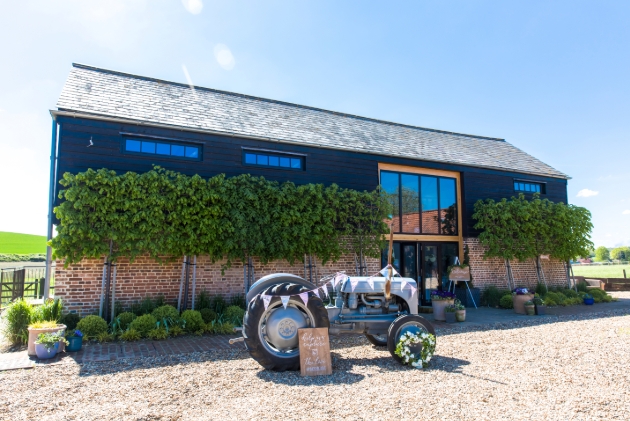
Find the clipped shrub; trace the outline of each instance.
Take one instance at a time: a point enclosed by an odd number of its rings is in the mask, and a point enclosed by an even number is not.
[[[104,319],[99,316],[95,315],[90,315],[81,319],[77,324],[76,328],[82,332],[86,338],[95,338],[99,335],[107,332],[108,328],[108,324]]]
[[[541,296],[545,296],[543,295],[547,294],[548,290],[547,286],[545,284],[538,282],[535,289],[535,293],[540,295]]]
[[[224,316],[224,320],[231,323],[239,326],[242,325],[243,319],[245,314],[245,310],[237,306],[229,306],[225,311],[223,315]]]
[[[120,335],[120,339],[124,341],[136,341],[141,339],[141,336],[139,332],[134,329],[129,329],[125,331]]]
[[[212,309],[208,308],[204,308],[200,310],[200,313],[205,324],[206,323],[210,323],[217,318],[217,314]]]
[[[204,322],[200,312],[196,310],[186,310],[181,314],[181,319],[185,321],[184,329],[190,332],[198,332],[199,330],[203,330],[204,326]]]
[[[592,289],[588,292],[594,297],[596,303],[597,302],[601,302],[603,299],[607,294],[603,291],[600,289]]]
[[[502,296],[500,292],[497,287],[493,286],[488,286],[483,292],[481,297],[481,301],[482,305],[485,305],[491,307],[497,307]]]
[[[578,293],[574,290],[565,288],[560,291],[565,297],[570,298],[574,298],[578,297]]]
[[[557,304],[558,305],[563,305],[563,303],[566,298],[563,294],[556,292],[552,292],[550,291],[545,295],[544,300],[546,301],[551,300]]]
[[[14,344],[26,344],[28,341],[28,332],[27,327],[31,324],[34,310],[32,305],[23,299],[17,299],[8,306],[4,313],[3,318],[5,319],[2,333],[4,337]]]
[[[168,338],[168,333],[165,328],[161,327],[157,328],[155,328],[151,330],[147,333],[147,337],[154,340],[163,340]]]
[[[119,325],[120,329],[124,330],[128,329],[129,326],[132,321],[137,317],[134,313],[130,312],[124,312],[120,314],[119,314],[117,318],[119,321]]]
[[[137,331],[142,337],[146,337],[149,331],[153,330],[156,326],[157,320],[150,314],[146,314],[141,316],[140,316],[135,319],[130,323],[129,328]]]
[[[499,306],[502,308],[507,309],[512,309],[513,307],[513,303],[512,296],[510,293],[509,295],[505,295],[500,298]]]
[[[60,323],[61,323],[67,326],[68,331],[76,329],[76,327],[81,318],[77,313],[67,313],[61,317]]]
[[[169,334],[174,337],[177,336],[178,336],[184,333],[184,330],[179,326],[175,325],[169,329]]]
[[[233,334],[234,325],[229,322],[224,322],[216,321],[207,325],[206,329],[209,333],[218,334]]]
[[[174,307],[170,305],[164,305],[157,308],[152,312],[152,316],[154,317],[159,321],[165,319],[169,319],[176,320],[179,318],[179,314],[178,310]]]
[[[547,306],[551,307],[553,306],[557,306],[557,304],[553,299],[549,298],[545,298],[544,301]]]

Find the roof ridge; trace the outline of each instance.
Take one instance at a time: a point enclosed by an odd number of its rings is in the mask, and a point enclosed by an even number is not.
[[[505,139],[467,134],[423,127],[360,116],[353,114],[340,112],[309,106],[284,101],[276,100],[244,94],[182,83],[144,76],[113,70],[96,67],[79,63],[72,63],[73,67],[128,77],[136,79],[144,80],[190,88],[191,86],[195,89],[212,92],[255,100],[278,104],[321,112],[361,120],[412,129],[452,135],[477,139],[491,140],[505,142]]]

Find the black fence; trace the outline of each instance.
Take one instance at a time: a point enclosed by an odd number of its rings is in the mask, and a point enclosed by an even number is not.
[[[23,266],[25,267],[7,268],[0,269],[0,308],[19,298],[32,299],[42,299],[44,294],[45,267],[41,266]],[[51,272],[50,295],[54,295],[54,266]]]

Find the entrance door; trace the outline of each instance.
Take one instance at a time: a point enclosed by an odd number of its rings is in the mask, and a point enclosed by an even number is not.
[[[442,290],[448,287],[447,270],[448,266],[454,264],[458,253],[458,243],[431,243],[409,242],[394,242],[393,249],[393,267],[404,277],[415,279],[419,286],[418,294],[420,305],[431,305],[430,295],[432,290]],[[384,268],[387,264],[387,248],[382,255],[382,265]]]

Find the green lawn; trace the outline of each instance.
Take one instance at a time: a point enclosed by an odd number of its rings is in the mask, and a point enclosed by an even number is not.
[[[630,265],[597,265],[589,266],[573,265],[573,271],[576,276],[588,276],[600,278],[623,278],[623,270],[625,269],[627,278],[630,278]]]
[[[15,254],[35,254],[46,253],[46,237],[44,236],[6,232],[0,232],[0,253]]]

